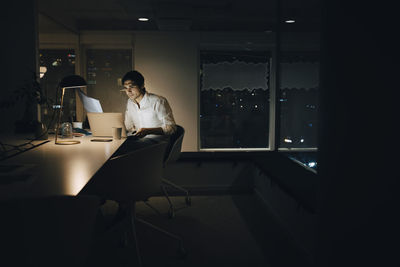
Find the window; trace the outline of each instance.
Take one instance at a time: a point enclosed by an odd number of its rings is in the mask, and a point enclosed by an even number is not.
[[[40,83],[47,103],[42,105],[42,120],[48,127],[50,131],[54,129],[56,120],[55,115],[55,110],[60,102],[61,95],[58,86],[60,81],[66,76],[75,74],[75,63],[76,57],[74,49],[39,49],[40,71]],[[71,103],[71,106],[64,106],[64,114],[69,114],[68,110],[75,111],[75,101],[65,102],[67,103]],[[66,121],[71,119],[65,118],[61,120]]]
[[[319,76],[319,58],[317,53],[307,53],[303,52],[295,53],[289,53],[287,52],[282,54],[282,59],[280,65],[280,82],[279,95],[280,117],[280,129],[279,148],[317,148],[317,128]]]
[[[221,149],[261,148],[265,149],[269,147],[269,133],[270,63],[271,55],[267,52],[235,51],[201,51],[200,56],[200,149]]]

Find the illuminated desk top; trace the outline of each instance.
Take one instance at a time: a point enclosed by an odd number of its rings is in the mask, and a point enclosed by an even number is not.
[[[3,169],[0,175],[0,198],[28,196],[72,195],[77,195],[92,177],[124,142],[127,139],[114,140],[110,142],[91,142],[92,136],[76,138],[82,142],[74,145],[56,145],[53,140],[6,160],[0,162]],[[4,170],[9,167],[12,170]]]

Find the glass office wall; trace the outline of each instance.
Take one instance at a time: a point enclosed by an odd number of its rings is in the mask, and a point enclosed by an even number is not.
[[[270,91],[270,65],[271,55],[267,52],[235,51],[201,51],[200,56],[200,149],[238,149],[269,148],[269,113],[270,107],[269,103]]]
[[[90,96],[100,100],[104,112],[124,112],[125,110],[126,96],[124,92],[120,92],[121,86],[121,79],[126,72],[132,70],[132,49],[86,49],[85,58],[86,56],[85,65],[85,74],[88,84],[87,94]]]

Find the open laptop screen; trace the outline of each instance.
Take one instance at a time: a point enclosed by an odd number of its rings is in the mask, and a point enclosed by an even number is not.
[[[101,105],[99,100],[91,97],[89,97],[80,89],[79,88],[78,93],[81,99],[86,112],[103,112]]]
[[[121,127],[122,131],[121,136],[126,138],[126,131],[125,127],[122,113],[96,113],[88,112],[87,114],[90,127],[93,136],[104,137],[112,137],[112,127]]]

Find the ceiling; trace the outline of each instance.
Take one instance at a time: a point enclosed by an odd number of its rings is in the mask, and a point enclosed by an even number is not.
[[[320,14],[320,0],[246,0],[240,1],[234,0],[114,0],[38,0],[38,9],[40,14],[58,24],[77,32],[84,30],[154,30],[166,31],[170,30],[185,31],[249,31],[253,32],[274,31],[277,24],[278,4],[280,12],[280,22],[289,17],[296,18],[296,23],[292,24],[281,23],[279,28],[283,31],[318,31],[321,19]],[[138,17],[149,17],[149,22],[139,22]],[[43,23],[40,30],[45,31],[47,26]]]

